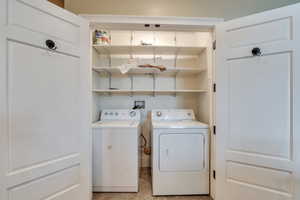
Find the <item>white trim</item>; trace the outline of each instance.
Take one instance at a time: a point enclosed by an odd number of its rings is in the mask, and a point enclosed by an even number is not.
[[[162,17],[154,16],[142,16],[120,15],[97,15],[81,14],[79,15],[89,20],[91,24],[98,23],[102,23],[107,24],[105,23],[120,24],[155,24],[176,25],[182,25],[189,26],[187,25],[200,26],[205,26],[214,27],[215,25],[220,23],[224,21],[224,19],[218,18],[206,18],[190,17],[186,17],[160,16]]]
[[[138,187],[136,186],[93,186],[93,191],[96,192],[118,192],[122,191],[123,192],[138,192]]]
[[[92,130],[90,125],[92,122],[91,106],[92,100],[92,94],[90,89],[91,87],[91,74],[90,76],[91,71],[89,67],[86,67],[91,65],[90,50],[90,35],[89,24],[86,19],[79,18],[80,22],[80,63],[80,70],[82,75],[81,78],[81,92],[82,96],[81,103],[82,108],[81,111],[82,121],[82,130],[83,132],[81,136],[81,165],[82,185],[82,193],[81,200],[93,199],[92,188]]]
[[[7,19],[7,1],[0,1],[0,100],[1,98],[0,105],[0,156],[1,160],[0,169],[0,199],[2,200],[9,199],[6,190],[6,174],[8,166],[7,161],[6,163],[7,158],[7,154],[6,150],[7,148],[6,135],[8,127],[7,126],[7,95],[6,91],[7,85],[7,55],[7,50],[6,35],[7,25],[6,27]]]

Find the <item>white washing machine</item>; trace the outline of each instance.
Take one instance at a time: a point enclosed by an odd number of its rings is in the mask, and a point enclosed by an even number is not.
[[[152,110],[152,185],[153,195],[202,195],[209,194],[209,144],[208,125],[195,120],[195,116],[193,110]]]
[[[101,113],[101,121],[97,122],[93,124],[93,191],[98,192],[138,192],[139,170],[139,159],[140,155],[139,147],[140,125],[140,112],[133,110],[103,110]]]

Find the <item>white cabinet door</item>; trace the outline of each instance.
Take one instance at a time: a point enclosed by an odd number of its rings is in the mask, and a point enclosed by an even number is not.
[[[94,191],[119,192],[134,192],[138,191],[138,134],[137,130],[129,128],[95,128],[93,131],[93,187]]]
[[[300,62],[300,13],[300,4],[290,6],[226,22],[217,26],[217,56],[216,79],[217,83],[216,104],[216,122],[217,126],[216,147],[216,167],[217,173],[216,200],[272,200],[276,199],[285,200],[296,200],[300,199],[300,102],[300,72],[299,68]]]
[[[63,10],[46,1],[34,0],[12,0],[0,2],[0,13],[7,13],[0,20],[0,79],[1,83],[0,94],[1,101],[0,108],[1,113],[0,150],[0,200],[19,200],[24,199],[33,200],[46,199],[69,200],[86,200],[90,198],[89,130],[90,122],[89,113],[88,48],[89,27],[87,23],[78,17]],[[46,40],[51,40],[57,50],[49,50],[46,44]]]

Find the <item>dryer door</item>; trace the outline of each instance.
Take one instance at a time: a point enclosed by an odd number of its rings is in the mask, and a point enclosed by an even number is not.
[[[160,171],[199,171],[205,169],[205,149],[206,143],[205,138],[203,134],[187,133],[166,133],[160,135],[160,159],[159,163]]]

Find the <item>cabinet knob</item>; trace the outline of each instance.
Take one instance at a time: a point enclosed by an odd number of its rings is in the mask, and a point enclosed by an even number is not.
[[[52,40],[46,40],[46,42],[45,43],[48,48],[52,50],[56,50],[57,48],[56,43]]]
[[[162,112],[158,111],[157,110],[156,114],[158,117],[162,116]]]
[[[261,49],[258,47],[256,47],[252,49],[252,55],[255,56],[261,56],[262,54]]]

